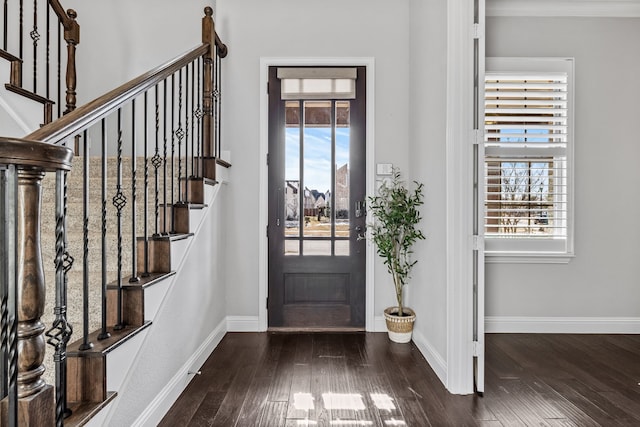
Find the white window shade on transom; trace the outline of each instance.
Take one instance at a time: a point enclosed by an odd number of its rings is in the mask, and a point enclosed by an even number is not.
[[[355,99],[355,82],[357,75],[357,70],[354,68],[278,68],[277,72],[277,76],[281,81],[281,98],[284,100],[292,100],[305,99],[309,100],[318,99]]]

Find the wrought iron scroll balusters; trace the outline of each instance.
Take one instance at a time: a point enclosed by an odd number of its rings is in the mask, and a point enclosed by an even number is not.
[[[124,328],[122,316],[122,251],[123,253],[122,242],[123,238],[122,233],[122,211],[127,202],[126,197],[122,191],[122,147],[123,143],[122,130],[122,110],[118,108],[117,115],[117,133],[118,137],[117,144],[117,178],[116,193],[112,200],[113,205],[116,209],[117,221],[117,310],[117,320],[113,330],[120,330]]]
[[[67,366],[66,349],[73,332],[72,326],[67,321],[67,274],[73,265],[74,259],[69,254],[67,250],[66,223],[67,199],[67,172],[56,171],[56,197],[55,216],[56,224],[55,233],[56,237],[55,250],[56,290],[54,311],[55,317],[53,325],[46,333],[48,343],[55,349],[54,358],[55,368],[56,410],[56,426],[62,426],[64,418],[68,417],[71,413],[67,406],[67,394],[66,371]]]
[[[178,149],[178,204],[183,202],[182,192],[180,189],[180,184],[182,177],[182,141],[185,136],[185,132],[182,126],[182,115],[183,93],[183,71],[181,68],[178,73],[179,74],[178,93],[178,127],[175,132],[175,135],[177,139]]]
[[[170,175],[171,173],[170,182],[170,206],[165,208],[169,212],[170,218],[170,224],[169,233],[175,233],[175,224],[173,210],[175,199],[174,197],[175,189],[174,179],[175,175],[174,167],[175,151],[176,138],[175,125],[175,74],[172,74],[171,79],[171,162]]]
[[[154,186],[155,190],[154,211],[154,225],[155,229],[154,236],[159,236],[159,200],[160,196],[159,191],[159,169],[163,162],[159,150],[159,130],[160,124],[159,101],[159,89],[157,84],[155,87],[155,98],[154,96],[155,104],[155,152],[151,159],[151,163],[154,168]]]
[[[101,288],[101,331],[98,336],[98,340],[103,340],[108,338],[112,335],[107,331],[107,255],[107,167],[107,142],[106,121],[103,117],[101,121],[101,175],[102,179],[101,186],[102,213],[101,224],[101,245],[102,249]]]
[[[197,152],[196,157],[198,158],[196,175],[198,177],[203,177],[202,158],[202,147],[203,141],[202,122],[202,118],[204,114],[203,110],[201,107],[202,92],[201,89],[201,79],[202,59],[198,57],[197,66],[197,107],[193,114],[197,120],[197,141],[196,139]]]
[[[86,350],[93,348],[93,344],[89,340],[89,249],[89,191],[90,187],[89,176],[89,156],[87,132],[86,129],[83,133],[83,214],[83,342],[79,349]]]
[[[0,246],[4,256],[0,259],[2,278],[2,321],[2,339],[3,373],[3,391],[2,398],[7,398],[7,421],[10,427],[17,427],[18,419],[18,323],[17,315],[18,311],[17,284],[17,250],[16,246],[17,230],[17,211],[16,207],[17,193],[17,168],[13,165],[9,165],[1,172],[2,178],[0,185],[3,204],[1,216],[2,222],[0,226],[4,235]]]
[[[163,86],[163,133],[164,145],[163,150],[163,219],[162,226],[163,234],[168,234],[167,209],[167,152],[168,148],[167,129],[167,81],[165,78]]]
[[[32,40],[33,46],[33,92],[36,93],[37,91],[37,47],[40,36],[38,29],[38,20],[37,11],[38,9],[37,0],[34,0],[33,11],[34,9],[33,28],[29,34]]]
[[[149,135],[148,124],[148,92],[144,92],[144,97],[144,175],[144,192],[143,196],[144,208],[143,242],[144,248],[143,254],[144,258],[144,269],[142,277],[149,277],[149,239],[148,220],[149,216],[148,207],[149,168],[148,149],[148,139]]]
[[[136,101],[134,98],[131,103],[131,119],[132,123],[131,130],[132,133],[131,138],[131,182],[132,198],[131,202],[132,222],[132,248],[131,257],[132,273],[129,282],[132,283],[140,282],[137,271],[137,252],[136,247],[137,243],[136,226],[136,211],[137,189],[137,159],[136,148],[137,144],[136,119]]]

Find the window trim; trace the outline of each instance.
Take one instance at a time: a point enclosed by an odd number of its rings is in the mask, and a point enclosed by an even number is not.
[[[566,173],[567,186],[566,239],[515,238],[511,239],[495,238],[484,235],[485,247],[485,262],[490,263],[567,263],[575,257],[574,246],[575,203],[574,174],[575,155],[574,151],[575,83],[575,59],[567,57],[486,57],[486,73],[497,72],[555,72],[562,71],[567,73],[567,120]],[[484,109],[484,92],[481,103]],[[487,167],[483,158],[482,167]],[[565,243],[559,245],[559,240]]]

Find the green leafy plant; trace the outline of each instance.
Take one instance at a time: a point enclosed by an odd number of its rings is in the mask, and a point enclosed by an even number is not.
[[[368,198],[368,207],[374,218],[373,222],[369,225],[371,232],[370,236],[376,246],[378,255],[383,258],[389,272],[393,276],[398,307],[398,316],[403,316],[403,288],[407,283],[410,276],[410,271],[418,260],[411,260],[412,248],[415,242],[426,238],[418,227],[421,217],[418,207],[423,204],[423,184],[414,181],[415,189],[411,192],[402,180],[399,169],[393,167],[393,175],[391,179],[382,183],[377,195]]]

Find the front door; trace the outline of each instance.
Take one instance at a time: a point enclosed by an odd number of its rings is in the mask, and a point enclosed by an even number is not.
[[[365,328],[365,243],[362,238],[365,226],[365,68],[335,69],[312,68],[302,69],[300,78],[288,80],[282,76],[291,75],[292,69],[270,67],[269,74],[269,217],[268,226],[269,248],[269,286],[268,311],[269,327],[308,328]],[[336,69],[339,76],[351,70],[354,78],[340,79],[332,78],[331,71]],[[352,90],[336,90],[351,85]],[[285,86],[299,88],[291,92]]]

